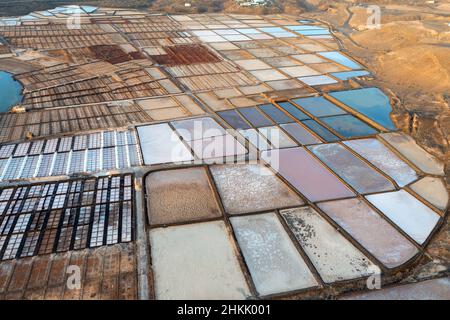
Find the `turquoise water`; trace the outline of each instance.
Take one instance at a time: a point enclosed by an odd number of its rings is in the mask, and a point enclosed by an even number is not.
[[[362,67],[358,64],[352,60],[338,52],[339,51],[329,51],[325,52],[319,52],[319,55],[336,62],[346,67],[353,69],[362,69]]]
[[[309,97],[307,98],[303,98],[293,99],[292,101],[304,109],[308,112],[317,117],[332,116],[346,114],[344,110],[322,97]]]
[[[391,130],[396,130],[396,128],[390,117],[390,114],[392,110],[389,99],[382,91],[377,88],[364,88],[362,89],[334,92],[330,93],[331,96],[360,113],[364,115],[383,126],[385,128]]]
[[[309,25],[299,25],[301,26],[295,25],[297,26],[287,26],[287,28],[294,31],[303,30],[329,30],[327,29],[322,27]]]
[[[347,71],[341,72],[331,73],[331,75],[341,80],[347,80],[354,77],[358,77],[368,75],[370,75],[370,72],[363,70],[358,70],[356,71]]]
[[[81,7],[84,11],[88,13],[92,13],[96,11],[99,8],[92,6],[81,6]]]
[[[22,87],[20,83],[14,80],[13,75],[7,72],[0,71],[0,112],[6,112],[13,106],[21,102],[22,98]]]
[[[331,33],[327,30],[325,29],[321,30],[300,30],[294,31],[302,35],[308,36],[311,35],[327,35]]]

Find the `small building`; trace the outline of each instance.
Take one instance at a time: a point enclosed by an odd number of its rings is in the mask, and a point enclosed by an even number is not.
[[[271,2],[271,0],[235,0],[240,6],[245,7],[249,7],[264,6],[269,5]]]

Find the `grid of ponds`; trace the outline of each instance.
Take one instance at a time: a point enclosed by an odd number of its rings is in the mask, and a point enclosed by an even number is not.
[[[299,98],[288,101],[281,101],[249,107],[244,107],[217,112],[229,125],[261,150],[290,147],[301,145],[306,145],[338,141],[347,138],[365,137],[377,134],[377,130],[321,96],[316,97]]]
[[[235,156],[244,156],[248,151],[234,136],[225,131],[223,127],[210,117],[198,118],[174,121],[172,122],[141,126],[137,127],[144,163],[146,165],[183,162],[197,160],[209,160],[214,161],[215,158],[221,158]]]
[[[107,131],[88,134],[25,142],[17,144],[7,144],[0,147],[0,180],[11,180],[50,176],[69,175],[84,172],[93,172],[105,170],[122,169],[133,166],[138,166],[142,163],[136,135],[134,131],[129,130],[125,131]]]
[[[362,65],[340,51],[328,27],[309,20],[293,20],[285,16],[227,15],[156,15],[142,12],[81,6],[38,12],[9,21],[0,30],[12,48],[64,48],[64,54],[75,59],[73,64],[48,65],[47,57],[32,60],[43,68],[23,73],[17,78],[25,83],[27,106],[43,110],[3,115],[1,138],[0,157],[0,261],[43,255],[68,264],[79,252],[64,252],[133,241],[134,187],[131,173],[94,177],[91,173],[143,165],[171,165],[149,173],[145,180],[146,211],[153,286],[156,299],[186,298],[191,299],[271,297],[275,295],[305,293],[344,281],[358,281],[380,269],[390,276],[423,254],[430,239],[445,219],[449,201],[443,178],[445,166],[419,146],[411,137],[394,131],[389,98],[378,88],[364,88],[364,84],[348,79],[371,75]],[[68,30],[59,20],[77,12],[90,17],[79,30]],[[137,277],[130,273],[129,277],[111,276],[114,288],[125,291],[138,284]],[[42,257],[2,262],[1,269],[22,270],[31,259],[33,268]],[[122,258],[124,246],[109,246],[120,254],[120,272],[131,272],[130,262],[138,255]],[[239,135],[257,147],[261,163],[237,164],[238,159],[253,159],[254,153]],[[97,288],[83,284],[83,294],[104,296],[106,281]],[[115,258],[104,250],[104,269],[114,270]],[[143,124],[132,130],[104,131],[139,123]],[[131,103],[95,104],[90,103],[125,99]],[[226,159],[233,160],[233,164],[210,165]],[[228,123],[237,133],[226,131],[221,124]],[[81,178],[62,176],[89,172]],[[218,122],[210,116],[212,111],[224,121]],[[53,265],[47,274],[55,278]],[[51,23],[40,25],[44,16]],[[187,162],[204,166],[186,167]],[[135,49],[148,53],[149,60]],[[84,250],[95,256],[98,250]],[[0,287],[0,297],[8,296]],[[92,55],[104,61],[91,61]],[[171,167],[182,162],[183,168]]]
[[[0,189],[0,260],[5,260],[101,246],[131,241],[133,237],[133,202],[132,175],[114,175],[106,177],[71,180],[4,188]]]
[[[334,283],[365,278],[381,268],[393,269],[411,261],[418,256],[420,247],[442,219],[439,215],[404,190],[359,197],[329,170],[304,147],[279,149],[279,163],[276,172],[261,164],[228,164],[180,168],[150,172],[146,178],[147,212],[150,228],[150,251],[154,263],[152,267],[155,284],[155,298],[160,299],[192,298],[196,299],[227,298],[245,299],[254,295],[264,297],[315,288]],[[333,147],[337,144],[322,144],[307,148]],[[375,175],[375,172],[360,172],[359,176]],[[412,206],[416,212],[408,213],[407,206]],[[255,291],[249,286],[248,277],[252,280]],[[262,153],[265,160],[271,150]],[[352,168],[364,165],[353,163]],[[245,263],[246,269],[239,265]]]

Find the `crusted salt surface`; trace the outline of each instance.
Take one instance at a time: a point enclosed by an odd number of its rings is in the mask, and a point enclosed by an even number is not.
[[[163,224],[188,221],[209,218],[220,217],[221,213],[209,182],[205,168],[201,167],[159,171],[151,173],[146,179],[147,201],[148,216],[150,224]]]
[[[387,216],[391,220],[419,244],[424,243],[427,239],[439,220],[440,216],[405,190],[397,191],[366,196],[367,199]]]
[[[232,165],[223,165],[211,166],[210,169],[226,211],[231,214],[235,214],[267,210],[286,207],[295,206],[303,204],[301,198],[297,195],[267,167],[255,164],[234,164]]]
[[[193,157],[189,150],[176,135],[167,123],[145,126],[141,126],[137,128],[139,136],[141,148],[145,164],[148,165],[172,162],[193,160]]]
[[[375,265],[363,254],[357,249],[311,207],[298,208],[282,210],[281,214],[294,234],[296,238],[309,257],[322,278],[327,283],[344,280],[359,278],[373,274],[377,269]]]
[[[250,296],[250,292],[236,257],[231,238],[228,234],[224,223],[220,221],[209,222],[165,228],[158,228],[150,231],[150,244],[155,283],[156,299],[244,299]]]
[[[236,217],[230,218],[238,242],[243,253],[247,266],[248,266],[257,290],[259,294],[266,295],[301,289],[316,286],[317,283],[308,267],[284,230],[278,219],[274,213],[266,213],[266,214]]]
[[[396,132],[392,132],[379,135],[405,157],[421,170],[426,173],[431,174],[440,175],[444,175],[444,164],[423,149],[417,144],[413,138],[405,134]]]
[[[416,172],[407,164],[380,142],[379,140],[369,138],[367,139],[361,139],[348,141],[344,141],[344,143],[356,152],[369,161],[378,168],[394,179],[399,186],[402,187],[410,183],[418,178]]]

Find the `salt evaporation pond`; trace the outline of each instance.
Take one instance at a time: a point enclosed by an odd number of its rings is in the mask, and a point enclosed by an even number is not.
[[[21,102],[22,98],[22,91],[23,87],[19,82],[14,79],[12,74],[4,71],[0,71],[0,112],[6,112],[13,106]]]

